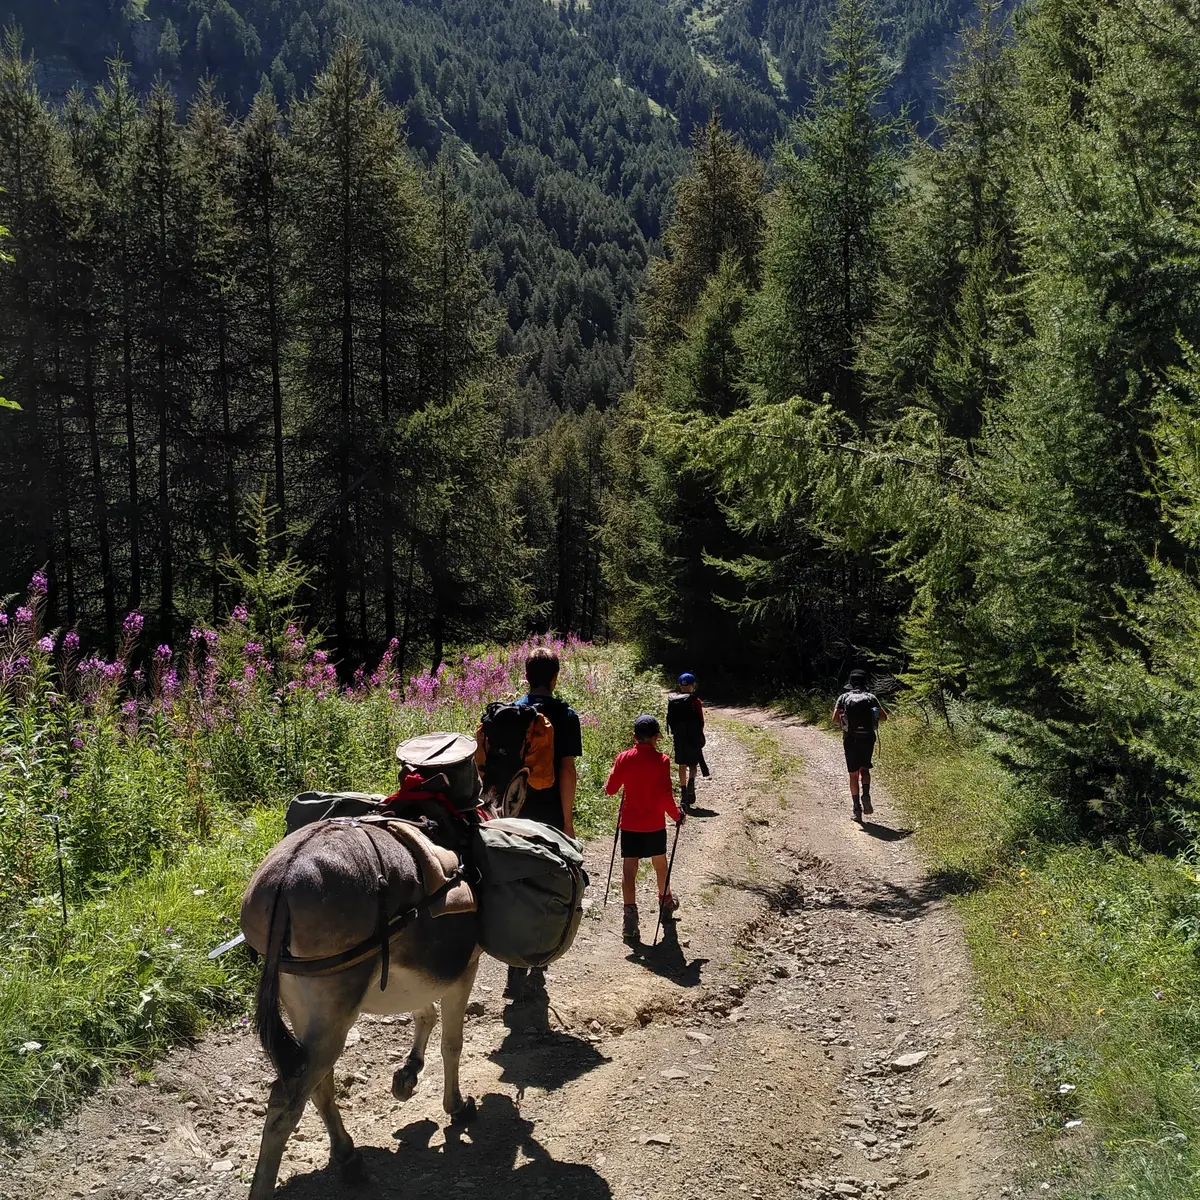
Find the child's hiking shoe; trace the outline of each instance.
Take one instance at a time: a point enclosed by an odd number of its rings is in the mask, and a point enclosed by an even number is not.
[[[638,908],[636,904],[626,904],[624,908],[623,933],[623,941],[628,944],[635,945],[640,941],[639,919]]]
[[[857,798],[854,798],[852,813],[852,820],[860,824],[862,823],[863,817],[863,811]]]
[[[673,897],[672,893],[669,891],[660,897],[660,910],[661,916],[664,921],[671,920],[679,908],[679,903],[677,899]]]
[[[872,815],[874,811],[870,795],[868,791],[864,791],[862,795],[862,812],[867,815]]]

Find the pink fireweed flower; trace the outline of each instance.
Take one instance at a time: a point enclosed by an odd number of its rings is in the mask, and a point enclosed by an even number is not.
[[[46,574],[41,571],[36,571],[32,577],[29,584],[29,594],[37,596],[45,596],[48,592],[48,582]]]
[[[37,646],[40,651],[47,654],[53,653],[54,647],[54,640],[51,636],[46,636],[37,641]]]
[[[144,617],[140,612],[132,611],[126,615],[122,627],[125,636],[135,638],[141,634],[144,624]]]
[[[72,653],[78,651],[80,644],[79,634],[74,630],[70,630],[65,635],[63,641],[63,647],[65,651]]]
[[[248,623],[249,615],[246,606],[239,604],[232,611],[231,615],[233,620],[243,624]]]
[[[19,625],[32,625],[34,617],[32,609],[27,606],[20,606],[16,609],[15,618]]]
[[[248,642],[243,649],[243,655],[249,659],[253,659],[262,657],[264,653],[263,647],[260,643],[254,642]]]
[[[161,644],[156,647],[155,654],[155,658],[161,662],[165,662],[170,660],[172,656],[172,649],[167,645]]]
[[[7,627],[9,620],[8,615],[5,611],[0,611],[0,629]]]

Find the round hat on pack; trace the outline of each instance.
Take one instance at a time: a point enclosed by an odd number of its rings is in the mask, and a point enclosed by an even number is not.
[[[680,686],[694,685],[696,681],[695,677],[692,673],[686,672],[680,675],[678,681]]]
[[[633,727],[635,736],[639,738],[647,738],[659,735],[661,730],[658,720],[652,715],[643,713],[635,719]]]

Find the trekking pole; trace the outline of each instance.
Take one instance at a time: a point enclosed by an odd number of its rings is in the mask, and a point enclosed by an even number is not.
[[[624,798],[623,796],[616,819],[616,827],[614,833],[612,852],[610,859],[610,864],[604,902],[605,908],[608,902],[615,863],[615,859],[620,830],[620,821]]]
[[[658,907],[658,918],[651,946],[653,947],[657,942],[658,931],[662,923],[663,902],[669,893],[670,881],[681,828],[683,823],[681,819],[676,825],[676,832],[674,838],[662,895]]]

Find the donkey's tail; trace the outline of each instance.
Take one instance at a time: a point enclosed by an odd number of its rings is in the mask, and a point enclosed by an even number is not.
[[[290,923],[286,902],[281,903],[282,885],[276,889],[268,931],[268,940],[256,997],[256,1030],[263,1049],[275,1066],[280,1079],[292,1078],[301,1071],[305,1063],[305,1049],[281,1018],[279,994],[279,966]]]

